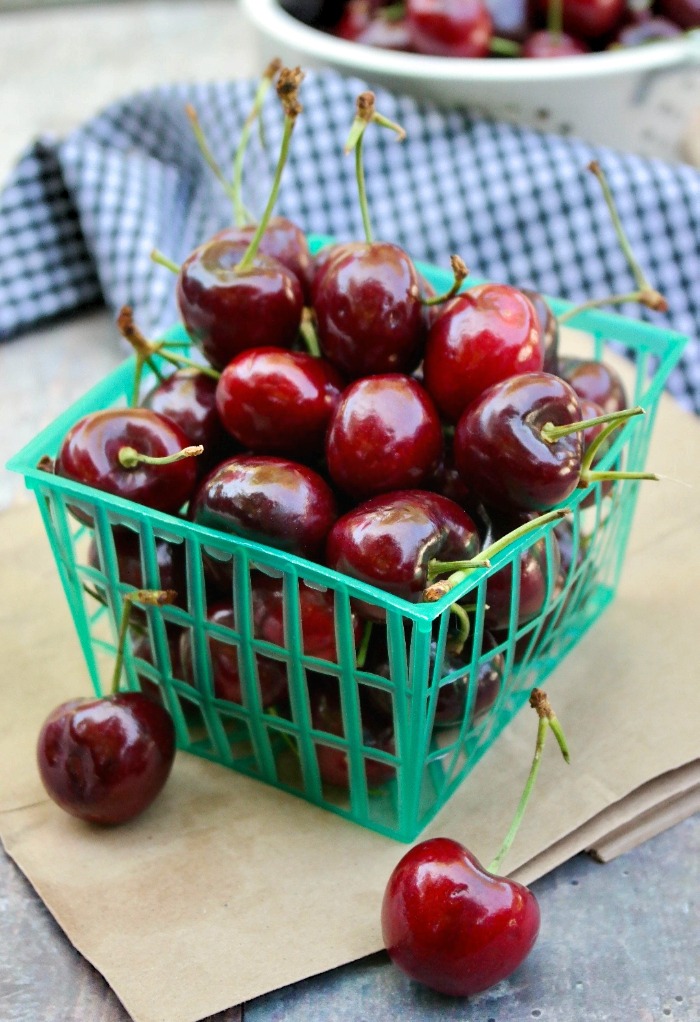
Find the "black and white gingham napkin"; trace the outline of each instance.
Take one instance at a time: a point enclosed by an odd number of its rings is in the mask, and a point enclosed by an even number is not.
[[[654,286],[666,296],[670,309],[666,315],[622,308],[689,335],[692,340],[668,387],[681,403],[700,414],[700,172],[690,167],[649,160],[478,118],[459,111],[442,111],[375,89],[378,111],[406,128],[406,142],[377,127],[367,133],[364,149],[368,196],[375,237],[399,242],[416,258],[448,266],[451,253],[460,253],[474,275],[528,287],[577,301],[628,291],[634,286],[596,180],[585,168],[593,157],[604,167],[631,245]],[[162,87],[119,101],[63,140],[41,139],[23,156],[0,196],[0,339],[6,339],[43,320],[102,300],[113,310],[130,303],[143,330],[153,335],[175,321],[173,276],[149,258],[154,246],[178,262],[211,233],[232,221],[229,201],[200,156],[184,111],[186,102],[193,103],[218,162],[228,170],[257,85],[254,81]],[[309,231],[346,239],[363,236],[352,158],[342,154],[358,93],[367,86],[331,72],[308,73],[301,87],[304,112],[297,122],[277,208]],[[274,92],[269,93],[263,111],[264,145],[256,137],[247,155],[244,198],[248,207],[259,213],[265,204],[281,136],[282,116]]]

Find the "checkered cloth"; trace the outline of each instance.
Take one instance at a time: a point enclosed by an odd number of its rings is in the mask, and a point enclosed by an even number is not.
[[[460,253],[474,275],[533,288],[577,302],[633,289],[630,272],[618,245],[598,183],[585,168],[592,158],[598,159],[606,173],[634,251],[654,286],[668,298],[669,312],[663,315],[634,308],[620,310],[678,330],[692,338],[682,361],[668,383],[680,403],[700,413],[700,172],[688,166],[654,161],[490,121],[458,111],[443,111],[376,89],[378,111],[406,127],[407,139],[401,145],[390,132],[375,127],[367,133],[364,148],[368,198],[375,237],[401,243],[415,258],[448,266],[451,253]],[[149,258],[154,246],[178,262],[211,233],[232,221],[229,201],[201,157],[183,110],[192,102],[221,167],[230,168],[243,118],[250,112],[256,81],[162,87],[119,101],[63,140],[41,139],[23,156],[0,196],[0,338],[7,339],[40,321],[100,301],[113,310],[130,303],[142,328],[153,335],[176,320],[172,274]],[[363,236],[352,158],[342,154],[357,96],[367,86],[330,72],[308,73],[300,91],[304,112],[298,120],[276,210],[308,231],[347,239]],[[266,201],[282,130],[281,110],[272,91],[262,112],[263,140],[255,138],[247,155],[244,194],[247,207],[260,213]]]

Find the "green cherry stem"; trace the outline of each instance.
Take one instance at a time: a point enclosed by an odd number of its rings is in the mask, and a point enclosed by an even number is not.
[[[310,309],[305,308],[303,312],[300,327],[300,336],[308,353],[316,357],[320,357],[321,353],[317,334],[313,319],[313,315]]]
[[[592,470],[592,466],[599,452],[611,435],[622,423],[613,420],[593,440],[584,453],[581,464],[579,487],[586,487],[595,481],[620,480],[644,480],[659,481],[659,477],[653,473],[646,472],[611,470],[607,471]]]
[[[401,142],[405,137],[405,132],[403,128],[377,112],[375,106],[375,95],[370,91],[365,91],[358,96],[356,102],[356,113],[345,147],[345,154],[355,151],[355,165],[359,202],[366,242],[371,245],[373,239],[366,192],[363,157],[362,156],[364,134],[369,123],[371,122],[394,131]]]
[[[616,427],[622,424],[630,418],[644,413],[644,409],[638,406],[631,408],[603,414],[592,418],[558,426],[550,422],[543,425],[540,431],[546,442],[553,443],[563,437],[588,429],[597,425],[609,423]]]
[[[146,605],[157,606],[171,603],[177,598],[177,593],[172,590],[138,590],[125,594],[120,621],[115,660],[111,684],[111,694],[116,695],[119,691],[124,655],[126,637],[129,626],[132,606],[134,602]]]
[[[263,104],[269,90],[282,67],[282,61],[275,57],[267,67],[264,72],[255,94],[252,107],[242,126],[238,145],[234,156],[231,187],[234,211],[234,221],[237,226],[243,226],[252,219],[249,215],[242,201],[242,183],[244,159],[254,124],[258,121],[262,110]]]
[[[513,543],[541,526],[562,518],[570,513],[568,509],[553,509],[512,530],[487,547],[474,558],[469,560],[446,562],[432,559],[428,565],[428,579],[434,579],[438,575],[451,572],[448,578],[437,581],[427,587],[423,594],[426,601],[435,602],[450,591],[473,571],[490,566],[490,559]]]
[[[565,762],[570,763],[568,747],[560,724],[545,693],[539,689],[533,689],[530,698],[530,705],[536,710],[539,719],[535,751],[527,780],[519,803],[508,831],[496,855],[487,868],[489,873],[498,873],[500,866],[509,850],[520,826],[530,799],[541,763],[542,754],[547,733],[551,729],[557,740]]]
[[[197,362],[187,357],[170,350],[167,341],[150,342],[135,324],[131,307],[123,306],[117,318],[117,325],[123,337],[131,344],[136,354],[136,365],[132,397],[132,406],[138,404],[138,400],[143,364],[147,363],[161,382],[164,378],[152,357],[157,354],[171,364],[179,368],[193,368],[216,380],[220,379],[220,373],[211,366]]]
[[[492,36],[489,42],[489,52],[498,56],[511,57],[516,57],[520,56],[522,49],[521,45],[513,40],[501,37]]]
[[[454,635],[450,637],[448,643],[449,649],[452,653],[460,655],[469,637],[471,630],[471,625],[467,610],[458,603],[450,605],[449,612],[456,619],[457,625],[457,629]]]
[[[227,196],[235,206],[236,198],[232,183],[228,181],[215,158],[211,150],[203,130],[196,111],[193,105],[189,103],[185,107],[185,111],[191,126],[198,147],[202,156],[212,172],[221,185]]]
[[[304,76],[301,69],[282,68],[279,73],[276,87],[278,96],[285,112],[283,132],[279,158],[275,171],[271,190],[266,207],[249,244],[242,258],[235,268],[237,273],[242,273],[249,269],[258,252],[259,246],[272,214],[279,192],[284,167],[287,161],[293,130],[298,116],[303,110],[298,100],[298,90]]]
[[[153,262],[166,268],[176,275],[180,274],[181,267],[159,250],[153,247],[150,254],[150,257]]]
[[[450,288],[442,295],[421,298],[421,303],[425,306],[434,306],[446,302],[457,294],[468,275],[469,271],[463,260],[457,255],[451,255],[450,260],[453,276],[453,282]]]
[[[128,444],[119,449],[117,457],[120,465],[127,470],[135,469],[138,465],[143,464],[155,466],[164,466],[178,462],[187,458],[201,455],[204,449],[202,445],[194,445],[186,447],[174,454],[160,457],[142,454]]]
[[[368,619],[365,623],[359,647],[357,651],[356,660],[356,666],[362,670],[366,662],[366,658],[373,629],[373,622]]]

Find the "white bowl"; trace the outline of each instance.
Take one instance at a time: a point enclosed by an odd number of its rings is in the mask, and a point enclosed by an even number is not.
[[[243,0],[243,8],[256,30],[262,62],[278,56],[287,63],[310,67],[330,67],[368,82],[446,106],[456,106],[539,129],[574,134],[590,142],[667,159],[682,158],[685,131],[700,109],[700,32],[634,48],[555,59],[471,59],[436,57],[378,49],[343,40],[308,26],[288,15],[275,0]]]

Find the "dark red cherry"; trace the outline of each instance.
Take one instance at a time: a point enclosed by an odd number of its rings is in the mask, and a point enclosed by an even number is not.
[[[557,319],[553,313],[548,302],[541,293],[524,287],[523,292],[530,300],[536,312],[539,323],[543,349],[543,371],[558,374],[559,362],[559,329]]]
[[[345,0],[280,0],[280,6],[292,16],[309,25],[326,28],[336,23],[342,12]]]
[[[538,936],[540,921],[538,902],[530,890],[516,882],[492,874],[461,844],[449,838],[434,838],[418,843],[406,853],[392,872],[383,898],[381,920],[384,944],[393,962],[412,979],[442,993],[461,997],[470,996],[490,987],[513,973],[529,954]]]
[[[683,29],[691,29],[700,27],[700,0],[659,0],[658,9],[660,14],[679,25]]]
[[[384,242],[358,243],[338,247],[317,270],[313,290],[319,345],[324,356],[348,379],[374,374],[413,371],[420,360],[425,328],[417,271],[409,256],[396,245]]]
[[[543,347],[539,321],[532,303],[522,291],[507,285],[486,284],[471,288],[447,302],[442,312],[435,320],[428,335],[423,366],[424,384],[442,415],[451,422],[456,422],[465,407],[475,398],[493,384],[515,374],[541,370],[543,365]]]
[[[213,239],[198,247],[184,262],[178,275],[176,291],[178,305],[184,325],[192,339],[215,369],[223,369],[234,356],[249,348],[273,344],[281,348],[290,348],[297,338],[303,309],[302,287],[297,277],[276,259],[258,252],[249,268],[237,269],[248,247],[244,244]]]
[[[48,794],[65,811],[85,821],[101,824],[119,824],[134,818],[151,804],[163,787],[169,775],[175,755],[175,730],[169,714],[159,703],[138,692],[123,692],[108,697],[72,700],[55,708],[43,724],[38,738],[37,757],[41,779]]]
[[[236,618],[233,607],[228,602],[220,602],[210,607],[207,612],[207,622],[220,629],[231,630],[231,642],[216,634],[207,634],[207,642],[211,663],[213,687],[216,698],[242,705],[246,705],[241,666],[239,662],[240,646],[235,642]],[[256,674],[258,682],[260,703],[265,708],[272,705],[284,696],[287,690],[287,672],[285,662],[256,653]],[[199,687],[191,629],[183,630],[180,641],[180,655],[184,680],[195,687]]]
[[[495,384],[469,405],[457,424],[454,441],[455,463],[464,481],[476,491],[487,505],[501,509],[536,511],[546,510],[566,499],[579,484],[583,443],[580,433],[574,432],[553,440],[545,436],[550,426],[568,425],[582,420],[578,397],[570,385],[550,373],[525,373]]]
[[[373,758],[371,754],[374,749],[393,754],[395,750],[393,728],[391,721],[376,711],[361,698],[361,718],[364,767],[368,789],[376,788],[395,777],[395,769],[392,764]],[[346,738],[338,682],[334,679],[327,679],[320,675],[309,677],[309,702],[312,728],[316,731]],[[322,779],[325,783],[346,789],[350,789],[350,770],[347,752],[336,746],[323,744],[322,740],[317,740],[315,745],[319,770]]]
[[[321,558],[328,533],[337,516],[336,503],[333,493],[321,476],[309,467],[280,457],[257,455],[240,455],[225,462],[204,479],[191,503],[191,517],[198,524],[274,546],[313,560]]]
[[[134,634],[131,647],[131,654],[134,659],[134,668],[138,678],[141,691],[148,697],[164,705],[165,701],[162,687],[148,674],[140,666],[137,661],[141,660],[154,667],[159,667],[148,631]],[[184,676],[180,654],[180,641],[183,629],[169,622],[166,625],[166,633],[169,662],[169,670],[174,678],[182,680]],[[187,710],[186,702],[182,709]]]
[[[580,398],[592,401],[604,412],[614,412],[622,410],[628,406],[625,388],[619,373],[610,365],[602,361],[594,359],[584,359],[570,356],[560,359],[558,374],[567,381]]]
[[[428,567],[431,560],[451,561],[471,559],[479,551],[479,533],[475,522],[463,509],[447,498],[429,491],[403,490],[371,498],[339,518],[329,533],[326,558],[330,567],[412,602],[421,600],[428,578]],[[382,620],[384,616],[378,608],[358,603],[358,612],[373,619]]]
[[[306,235],[299,226],[287,218],[280,216],[272,216],[269,221],[262,236],[258,251],[264,255],[275,258],[294,274],[301,284],[305,298],[309,298],[309,291],[313,270],[313,263]],[[221,240],[246,246],[250,243],[256,230],[256,224],[247,224],[240,226],[230,226],[216,233],[212,240]]]
[[[626,6],[625,0],[562,0],[562,16],[563,30],[572,36],[585,40],[596,40],[615,31],[622,21],[625,14]],[[543,15],[547,14],[551,0],[537,0],[538,8]]]
[[[580,39],[563,32],[554,32],[546,29],[542,29],[531,33],[524,39],[520,56],[524,58],[537,59],[550,59],[580,55],[590,52],[590,48]]]
[[[196,482],[197,471],[194,457],[188,457],[165,464],[151,464],[135,459],[133,455],[155,458],[172,458],[190,446],[188,438],[177,425],[150,409],[136,408],[117,408],[91,413],[80,420],[68,431],[61,445],[55,464],[56,474],[166,513],[176,514],[189,498]],[[82,520],[91,521],[89,514],[82,512]],[[72,504],[75,513],[80,517],[81,511]]]
[[[345,390],[330,422],[326,443],[326,457],[329,474],[336,485],[357,500],[392,490],[425,486],[436,473],[443,450],[442,427],[438,413],[431,398],[416,380],[401,374],[382,374],[355,381]]]
[[[315,459],[322,453],[329,421],[340,400],[344,382],[333,366],[324,359],[305,353],[267,347],[248,350],[235,357],[223,371],[217,387],[216,402],[220,417],[226,428],[243,446],[256,453],[271,453],[290,456],[305,462]]]
[[[184,544],[172,542],[161,537],[154,537],[155,558],[158,578],[154,580],[154,588],[173,591],[178,595],[172,601],[184,607],[187,601],[187,589]],[[144,554],[139,533],[126,527],[114,526],[112,532],[116,561],[117,576],[120,582],[139,590],[149,588],[144,570]],[[88,549],[87,560],[90,565],[107,574],[108,570],[107,557],[102,555],[97,539],[93,536]],[[131,607],[131,619],[144,615],[137,603]]]
[[[487,5],[481,0],[406,0],[406,17],[413,49],[420,53],[439,56],[470,58],[484,57],[488,54],[493,30],[492,19]]]

